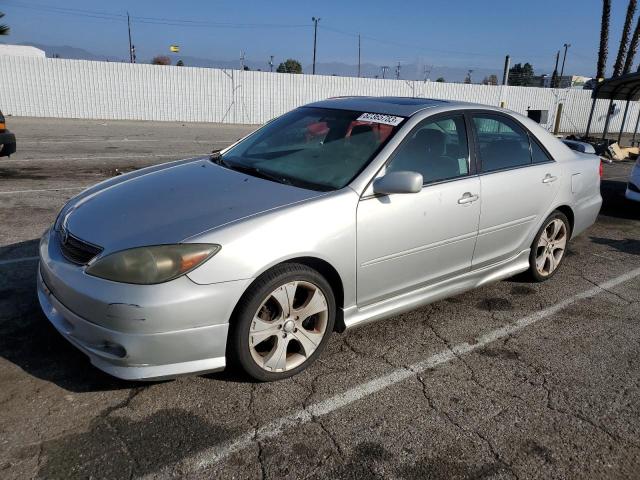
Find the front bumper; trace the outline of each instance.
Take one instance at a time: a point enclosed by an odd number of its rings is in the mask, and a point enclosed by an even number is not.
[[[15,153],[17,149],[16,144],[16,140],[15,135],[8,131],[0,133],[0,157],[6,156],[10,156],[11,154]]]
[[[39,301],[43,311],[52,324],[64,337],[88,356],[92,364],[115,377],[130,380],[146,380],[170,378],[180,375],[216,371],[224,368],[229,316],[248,282],[242,281],[208,285],[196,285],[184,276],[161,285],[126,285],[93,277],[84,273],[84,269],[65,260],[60,251],[54,234],[47,232],[40,244],[40,265],[37,282]]]

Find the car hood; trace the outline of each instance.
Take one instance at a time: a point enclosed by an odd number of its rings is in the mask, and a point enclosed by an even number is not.
[[[290,186],[236,172],[214,164],[207,158],[188,162],[169,164],[162,168],[152,168],[145,172],[135,172],[116,181],[107,181],[104,186],[92,189],[65,208],[63,221],[68,231],[76,237],[104,248],[106,252],[148,245],[177,243],[197,234],[243,218],[319,196],[325,193]]]

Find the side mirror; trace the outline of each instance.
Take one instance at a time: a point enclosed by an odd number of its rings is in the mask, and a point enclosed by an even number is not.
[[[421,191],[423,184],[423,177],[420,173],[408,171],[398,171],[394,172],[390,172],[383,176],[374,180],[373,187],[374,193],[383,195],[403,193],[416,193]]]

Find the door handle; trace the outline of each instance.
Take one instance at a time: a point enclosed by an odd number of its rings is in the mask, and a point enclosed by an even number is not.
[[[557,177],[550,174],[546,174],[542,181],[544,183],[551,183],[557,180]]]
[[[458,203],[461,204],[466,204],[474,202],[478,200],[480,196],[472,194],[469,192],[465,192],[462,197],[458,199]]]

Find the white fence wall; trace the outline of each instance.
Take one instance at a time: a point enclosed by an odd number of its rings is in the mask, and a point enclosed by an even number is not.
[[[309,102],[340,95],[385,95],[410,96],[467,101],[496,106],[504,99],[509,108],[525,115],[527,108],[549,110],[548,128],[552,129],[557,103],[563,103],[561,130],[565,132],[581,132],[585,130],[591,105],[590,91],[477,85],[325,76],[295,75],[244,71],[55,59],[28,58],[0,56],[0,107],[5,114],[21,116],[96,119],[120,119],[260,124],[293,108]],[[608,101],[600,100],[597,105],[592,126],[592,132],[602,132]],[[637,101],[630,105],[625,131],[633,131],[640,109]],[[610,131],[619,131],[625,102],[616,102],[616,114],[612,117]]]

